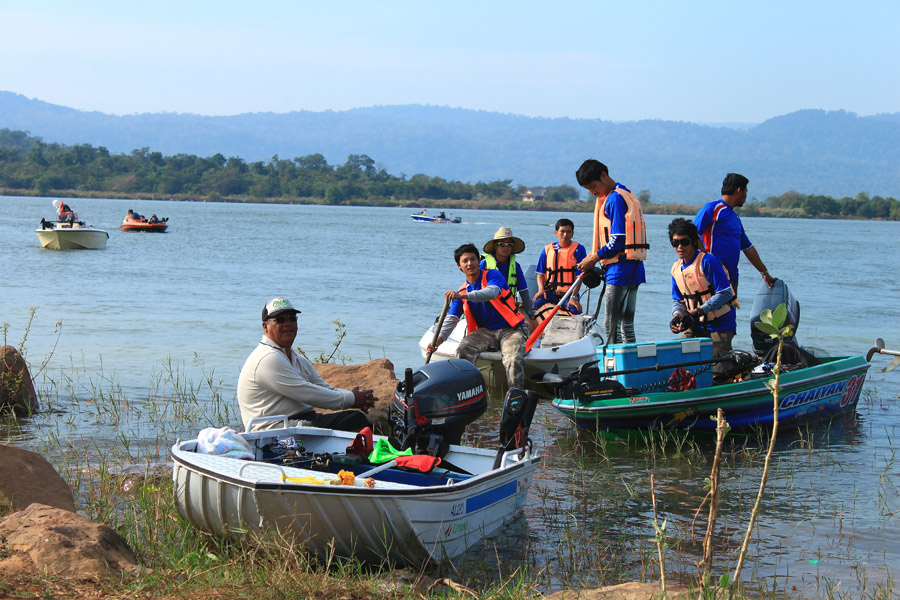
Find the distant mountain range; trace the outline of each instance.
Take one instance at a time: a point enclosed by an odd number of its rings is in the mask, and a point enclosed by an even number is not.
[[[543,118],[434,106],[379,106],[335,112],[252,113],[230,116],[161,113],[120,116],[76,110],[0,90],[0,128],[26,131],[48,142],[104,146],[114,153],[126,153],[146,147],[166,155],[181,154],[238,156],[249,162],[321,153],[332,164],[342,164],[350,154],[366,154],[391,174],[411,176],[418,173],[467,182],[508,180],[528,186],[577,185],[573,173],[585,158],[595,158],[609,165],[612,177],[636,191],[650,189],[653,201],[698,204],[717,197],[723,176],[732,170],[750,177],[750,196],[761,199],[791,190],[839,197],[859,194],[900,197],[900,113],[861,117],[845,111],[804,110],[773,118],[758,125],[717,126],[658,120],[626,122],[561,118]]]

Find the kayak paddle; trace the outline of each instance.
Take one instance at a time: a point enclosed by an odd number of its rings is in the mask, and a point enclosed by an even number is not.
[[[582,272],[576,279],[573,284],[555,307],[551,311],[548,315],[534,330],[529,337],[526,343],[526,352],[530,351],[534,344],[540,337],[550,321],[561,308],[565,306],[572,294],[580,287],[584,272]]]
[[[436,344],[450,305],[450,300],[446,300],[438,322],[435,328],[434,336],[431,345],[433,350],[427,353],[425,361],[425,365],[429,363],[434,350],[436,348]]]

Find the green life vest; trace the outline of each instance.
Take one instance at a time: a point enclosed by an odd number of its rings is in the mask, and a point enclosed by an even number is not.
[[[518,289],[518,282],[515,255],[510,255],[509,264],[509,269],[507,278],[507,282],[512,296],[515,297]],[[481,258],[485,261],[487,269],[497,269],[497,260],[493,254],[483,254]]]

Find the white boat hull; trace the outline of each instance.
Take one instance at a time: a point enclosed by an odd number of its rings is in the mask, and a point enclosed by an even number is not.
[[[590,316],[556,316],[548,327],[541,341],[541,345],[533,347],[525,356],[526,376],[542,373],[554,372],[565,377],[587,361],[596,360],[597,347],[602,345],[602,335],[598,325]],[[466,334],[466,321],[464,316],[454,329],[449,338],[440,345],[432,356],[432,360],[444,360],[456,357],[456,350]],[[495,383],[501,384],[506,381],[505,370],[501,362],[500,352],[482,352],[476,364],[480,369],[491,372]],[[427,348],[434,338],[434,325],[419,339],[419,347],[423,358],[427,356]],[[554,340],[554,334],[562,332],[577,330],[584,333],[565,343],[554,343],[565,340],[565,336],[559,336]]]
[[[80,226],[76,222],[72,227],[58,226],[48,229],[37,229],[36,233],[43,248],[55,250],[84,249],[105,249],[109,236],[106,231],[89,227]]]
[[[419,564],[425,558],[437,561],[458,556],[508,522],[523,505],[539,459],[526,452],[518,460],[510,459],[500,469],[492,470],[495,451],[453,446],[445,459],[475,474],[470,478],[450,484],[426,486],[376,480],[375,487],[303,484],[281,483],[282,472],[291,477],[334,478],[320,471],[272,465],[194,453],[195,441],[176,444],[172,449],[177,512],[202,530],[221,536],[238,537],[249,534],[270,536],[274,533],[302,543],[314,554],[327,557],[332,551],[373,563],[388,560]],[[242,434],[249,441],[288,436],[300,437],[308,450],[342,452],[353,439],[354,433],[301,427]]]

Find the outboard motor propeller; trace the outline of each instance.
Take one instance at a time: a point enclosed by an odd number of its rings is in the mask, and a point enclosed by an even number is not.
[[[435,361],[414,370],[407,367],[403,381],[398,384],[389,413],[395,444],[401,451],[410,448],[417,454],[426,454],[443,458],[448,451],[450,445],[459,443],[467,425],[473,422],[483,414],[487,408],[486,388],[482,374],[470,361],[458,359]]]
[[[501,419],[499,440],[500,444],[493,466],[494,470],[500,467],[503,455],[509,451],[523,448],[531,443],[528,436],[532,419],[539,400],[539,395],[533,391],[516,388],[510,388],[505,397]]]

